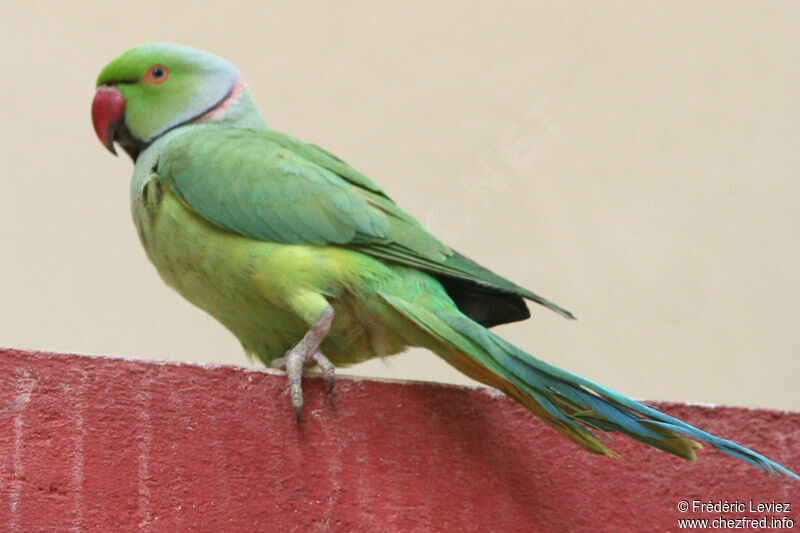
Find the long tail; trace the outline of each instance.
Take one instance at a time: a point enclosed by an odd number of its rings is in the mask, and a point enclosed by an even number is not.
[[[726,453],[774,475],[784,474],[800,481],[800,476],[768,458],[734,442],[715,436],[591,381],[544,362],[519,349],[465,316],[446,310],[434,311],[389,295],[382,295],[389,304],[436,340],[435,351],[451,364],[469,376],[506,392],[559,432],[592,452],[614,456],[618,455],[605,446],[593,431],[617,431],[650,445],[690,460],[696,460],[695,450],[703,446],[696,440],[701,440]]]

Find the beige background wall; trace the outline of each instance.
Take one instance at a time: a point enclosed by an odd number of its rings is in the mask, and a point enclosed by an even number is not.
[[[239,345],[227,331],[162,284],[140,247],[128,211],[129,159],[111,157],[94,138],[88,111],[95,77],[103,65],[131,45],[165,39],[210,50],[238,64],[270,125],[326,147],[367,173],[447,243],[493,269],[573,310],[580,319],[572,323],[537,307],[532,321],[498,329],[507,338],[547,360],[638,397],[800,409],[800,149],[800,13],[797,2],[663,2],[537,3],[528,7],[498,7],[495,2],[469,2],[457,7],[403,2],[237,3],[221,12],[219,2],[97,2],[73,3],[2,2],[0,176],[0,345],[135,356],[246,364]],[[350,369],[354,373],[428,380],[466,381],[429,353],[416,352]]]

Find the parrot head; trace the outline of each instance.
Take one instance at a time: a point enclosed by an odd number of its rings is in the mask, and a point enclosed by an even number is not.
[[[132,48],[113,60],[102,70],[97,79],[97,88],[91,111],[94,129],[101,142],[116,156],[114,142],[118,143],[135,161],[139,153],[161,135],[174,128],[187,123],[218,118],[241,97],[244,85],[236,68],[223,59],[206,52],[169,43],[150,43]]]

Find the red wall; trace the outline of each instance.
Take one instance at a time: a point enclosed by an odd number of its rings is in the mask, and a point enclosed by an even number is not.
[[[767,475],[710,447],[700,451],[698,462],[690,463],[616,435],[610,439],[623,461],[589,454],[561,437],[508,398],[486,390],[437,385],[339,378],[334,392],[326,396],[321,379],[306,379],[304,419],[299,427],[294,424],[283,376],[231,367],[179,364],[0,349],[0,531],[78,530],[221,531],[321,530],[422,531],[677,531],[679,518],[768,517],[800,526],[800,483]],[[800,413],[724,407],[704,407],[662,403],[655,405],[671,414],[759,451],[800,472]],[[679,512],[681,500],[792,503],[788,512]]]

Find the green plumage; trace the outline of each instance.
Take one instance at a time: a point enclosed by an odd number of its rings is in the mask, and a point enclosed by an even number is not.
[[[614,455],[599,438],[603,431],[616,431],[679,456],[694,460],[697,438],[769,472],[797,476],[771,460],[734,443],[709,434],[590,381],[542,362],[491,333],[484,327],[528,317],[523,297],[570,317],[569,312],[473,262],[442,244],[367,177],[323,150],[266,128],[236,70],[220,59],[200,51],[164,44],[141,46],[115,60],[102,72],[97,85],[116,87],[126,102],[126,115],[113,136],[137,161],[131,191],[134,220],[145,250],[163,279],[191,302],[210,313],[235,334],[246,350],[268,364],[294,347],[330,307],[334,312],[332,325],[319,349],[336,365],[343,366],[417,346],[428,348],[469,376],[506,392],[564,435],[592,452]],[[153,64],[163,65],[171,76],[154,84],[143,73]]]
[[[476,290],[528,298],[570,317],[569,312],[493,273],[448,248],[429,233],[424,227],[396,205],[381,189],[365,176],[322,150],[275,131],[240,129],[211,125],[194,127],[171,142],[158,161],[157,171],[167,185],[183,200],[207,219],[219,226],[255,239],[296,244],[338,244],[374,256],[473,284]]]

